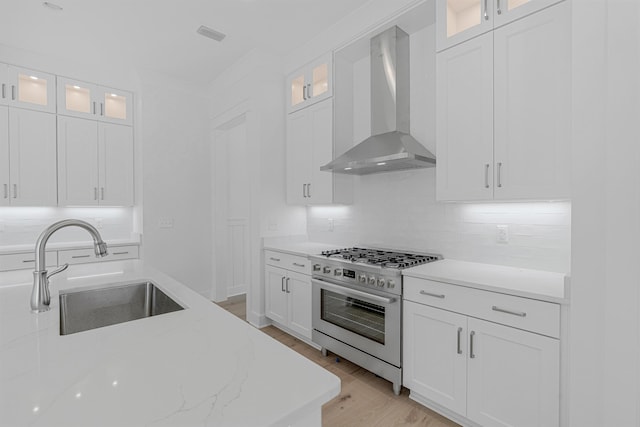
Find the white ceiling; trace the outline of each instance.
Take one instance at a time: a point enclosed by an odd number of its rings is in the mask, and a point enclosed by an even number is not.
[[[75,56],[79,51],[86,61],[113,61],[117,63],[124,61],[142,69],[151,69],[196,83],[208,83],[245,54],[255,48],[282,55],[302,45],[345,15],[363,5],[370,0],[50,0],[64,9],[60,12],[44,7],[42,0],[0,0],[0,43],[33,52],[64,57]],[[196,30],[202,24],[226,34],[226,38],[220,43],[197,34]]]

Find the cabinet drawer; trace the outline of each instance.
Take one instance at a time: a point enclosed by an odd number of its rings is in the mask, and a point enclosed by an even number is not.
[[[270,250],[264,250],[265,260],[265,264],[274,266],[308,275],[311,275],[311,262],[307,257],[294,255]]]
[[[0,271],[5,271],[27,269],[34,269],[35,265],[35,252],[29,252],[27,253],[23,253],[0,255]],[[46,267],[53,267],[57,265],[57,251],[46,251]]]
[[[405,277],[404,288],[404,299],[464,314],[470,316],[506,325],[552,337],[559,338],[560,330],[560,308],[558,304],[476,289],[434,281]]]
[[[138,246],[108,246],[108,256],[101,258],[96,258],[94,248],[69,250],[59,251],[59,264],[76,264],[109,261],[138,258],[139,249]]]

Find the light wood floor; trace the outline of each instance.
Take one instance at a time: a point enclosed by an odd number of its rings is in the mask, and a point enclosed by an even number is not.
[[[323,357],[320,351],[270,325],[260,330],[341,378],[341,394],[323,406],[322,411],[323,427],[381,427],[404,426],[445,427],[459,427],[457,424],[437,414],[408,398],[409,391],[404,387],[399,397],[393,394],[391,383],[342,358],[337,357],[330,353],[327,357]],[[218,304],[241,319],[246,320],[246,304],[244,296],[236,296]]]

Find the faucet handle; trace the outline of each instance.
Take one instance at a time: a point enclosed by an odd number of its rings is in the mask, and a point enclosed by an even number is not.
[[[47,274],[46,279],[47,277],[47,280],[52,276],[61,272],[65,270],[70,266],[68,265],[70,264],[66,263],[64,265]]]

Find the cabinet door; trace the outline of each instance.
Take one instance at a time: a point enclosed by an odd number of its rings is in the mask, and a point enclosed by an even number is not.
[[[553,427],[559,425],[559,340],[477,319],[468,318],[468,327],[470,335],[470,356],[468,360],[468,379],[467,418],[485,427],[503,427],[507,426],[530,427]]]
[[[93,84],[61,77],[57,77],[57,110],[58,114],[91,119],[97,119],[99,110],[97,99],[97,86]]]
[[[11,86],[9,82],[8,73],[8,65],[6,64],[0,63],[0,105],[8,105],[10,101],[11,91]]]
[[[437,178],[437,200],[484,200],[493,198],[492,180],[493,162],[493,33],[488,33],[469,41],[437,54],[437,90],[436,94],[438,107],[436,112],[437,156],[436,174]]]
[[[288,309],[289,319],[288,326],[294,331],[311,340],[312,330],[312,288],[310,276],[292,272],[288,272],[285,281],[285,288],[288,293]]]
[[[307,95],[311,103],[318,102],[333,95],[333,68],[332,53],[330,52],[310,64],[308,68],[308,78]]]
[[[56,118],[54,114],[17,108],[9,108],[9,127],[11,206],[57,206],[56,133]]]
[[[98,195],[99,186],[98,181],[98,123],[94,120],[83,119],[70,117],[58,116],[58,177],[59,205],[64,206],[74,205],[90,206],[99,204]]]
[[[99,183],[100,188],[99,193],[100,205],[111,206],[132,206],[134,201],[134,164],[133,129],[128,126],[105,123],[98,123]]]
[[[563,0],[495,0],[496,2],[494,17],[494,28],[508,23],[559,2]]]
[[[286,156],[286,162],[287,174],[286,178],[287,188],[287,203],[292,204],[308,204],[307,187],[311,182],[312,141],[311,126],[311,117],[306,108],[287,115]]]
[[[125,91],[98,86],[97,93],[97,111],[99,120],[112,123],[119,124],[132,125],[133,121],[133,94],[129,92]]]
[[[265,268],[265,297],[265,314],[268,318],[281,324],[286,325],[287,321],[288,301],[287,295],[285,287],[286,271],[278,268],[266,265]]]
[[[10,192],[9,149],[9,118],[8,107],[4,106],[0,106],[0,193],[0,206],[8,206],[10,203]]]
[[[54,75],[12,66],[8,66],[8,79],[10,83],[7,96],[10,96],[10,105],[18,107],[47,112],[56,113],[56,100],[55,96],[56,90],[55,76]]]
[[[495,142],[495,186],[494,195],[496,199],[552,199],[569,197],[570,176],[571,104],[571,80],[570,5],[565,2],[498,29],[494,31],[494,43],[495,65],[494,74]]]
[[[496,0],[436,0],[436,39],[437,51],[441,51],[455,45],[491,30],[493,27],[493,2]]]
[[[467,364],[467,318],[461,315],[404,300],[403,337],[404,341],[403,362],[403,384],[414,392],[460,414],[465,414],[466,408]]]
[[[333,160],[333,103],[332,99],[328,99],[308,108],[310,117],[311,135],[312,159],[310,184],[307,189],[308,203],[319,204],[329,204],[333,203],[333,173],[320,171],[320,167],[328,163]]]
[[[306,75],[306,68],[302,68],[287,77],[286,86],[287,84],[287,112],[292,112],[304,106],[307,99],[307,95],[308,83]]]

